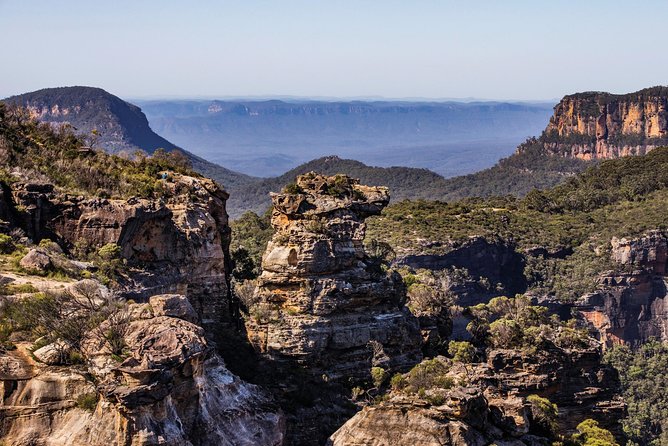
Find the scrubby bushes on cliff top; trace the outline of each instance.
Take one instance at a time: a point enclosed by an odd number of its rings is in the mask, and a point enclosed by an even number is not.
[[[518,295],[513,298],[503,296],[491,299],[488,304],[480,304],[467,308],[466,312],[472,319],[467,328],[473,339],[473,343],[483,348],[521,349],[532,352],[547,344],[553,344],[560,348],[569,349],[589,348],[591,340],[586,330],[577,327],[575,319],[564,323],[555,316],[548,316],[546,307],[533,305],[530,297],[525,295]]]
[[[22,177],[34,180],[49,182],[69,192],[101,197],[160,196],[164,193],[159,177],[159,171],[170,170],[195,176],[183,155],[177,152],[166,152],[158,149],[151,158],[138,154],[134,161],[87,148],[87,143],[67,126],[62,126],[57,129],[46,123],[41,123],[29,118],[25,110],[8,107],[0,102],[0,176],[0,181],[9,182],[13,180],[12,171],[19,169]]]
[[[427,201],[406,201],[394,204],[385,209],[383,215],[368,219],[368,233],[370,237],[390,243],[400,255],[404,253],[438,254],[447,252],[473,235],[483,236],[491,241],[500,240],[514,244],[518,253],[538,246],[566,253],[562,256],[527,256],[526,280],[529,286],[546,294],[552,294],[564,300],[571,300],[595,289],[597,273],[614,268],[609,258],[609,242],[612,237],[637,236],[648,230],[668,227],[665,210],[668,205],[668,148],[659,148],[646,155],[606,161],[558,187],[544,191],[537,190],[521,200],[511,197],[497,197],[485,199],[468,199],[450,203]]]

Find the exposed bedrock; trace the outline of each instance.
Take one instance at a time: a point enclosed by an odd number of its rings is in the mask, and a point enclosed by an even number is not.
[[[171,295],[153,297],[150,304],[130,304],[131,320],[123,336],[128,353],[124,359],[111,354],[104,339],[97,335],[109,321],[104,321],[99,330],[93,330],[84,342],[85,366],[49,366],[34,360],[23,347],[9,354],[0,355],[0,379],[3,391],[0,409],[0,437],[7,446],[37,445],[56,446],[123,446],[176,445],[180,446],[257,445],[283,445],[285,424],[282,414],[261,389],[243,381],[228,371],[223,361],[207,343],[202,328],[187,320],[193,317],[194,311],[184,296]]]
[[[108,243],[119,244],[131,270],[130,283],[126,283],[126,296],[140,300],[159,293],[175,292],[187,295],[208,330],[212,331],[221,323],[230,323],[234,319],[230,301],[228,272],[230,231],[225,206],[228,195],[211,180],[174,174],[167,179],[161,180],[165,193],[162,199],[118,199],[86,198],[58,192],[49,184],[13,184],[4,188],[0,206],[0,218],[22,228],[34,242],[47,238],[57,241],[65,248],[92,251]]]

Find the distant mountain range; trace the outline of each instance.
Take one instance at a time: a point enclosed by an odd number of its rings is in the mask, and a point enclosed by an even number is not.
[[[335,102],[298,100],[236,101],[182,101],[139,101],[151,124],[159,134],[209,160],[250,175],[266,177],[279,175],[305,162],[328,155],[335,155],[382,167],[399,166],[426,168],[447,177],[474,172],[493,165],[496,160],[511,153],[526,137],[540,133],[552,112],[553,103],[451,102],[360,101],[341,101]]]
[[[100,134],[97,144],[111,152],[142,150],[151,153],[160,147],[170,150],[180,149],[190,158],[195,169],[221,183],[231,194],[227,209],[233,219],[249,209],[261,214],[269,206],[269,191],[278,191],[300,174],[313,170],[326,174],[344,173],[359,178],[364,184],[389,186],[393,200],[422,199],[449,201],[468,197],[512,194],[522,195],[533,189],[553,186],[583,170],[598,158],[643,153],[668,142],[668,88],[657,87],[626,95],[611,95],[604,93],[583,93],[567,96],[557,105],[550,121],[545,117],[541,136],[525,139],[511,156],[502,159],[493,166],[471,174],[448,178],[426,168],[382,166],[382,156],[371,166],[360,161],[337,156],[318,157],[277,176],[260,178],[239,173],[206,160],[186,150],[153,132],[142,110],[100,89],[87,87],[66,87],[39,91],[9,98],[4,101],[27,107],[33,116],[45,122],[69,123],[81,133],[88,134],[95,128]],[[506,104],[430,104],[384,103],[291,103],[276,101],[249,104],[239,103],[191,101],[150,102],[154,115],[161,110],[177,128],[206,133],[206,122],[215,123],[217,118],[211,116],[225,116],[207,137],[220,137],[220,128],[234,129],[235,118],[242,131],[248,131],[253,118],[264,119],[267,124],[257,127],[266,138],[288,138],[293,130],[304,135],[310,132],[314,138],[321,131],[324,139],[335,140],[341,128],[354,128],[353,134],[364,135],[362,122],[371,135],[382,136],[384,130],[397,137],[396,141],[408,141],[413,128],[401,116],[432,116],[432,120],[419,121],[424,134],[437,135],[437,121],[449,113],[475,125],[466,128],[482,128],[485,114],[492,129],[527,114],[539,113],[529,106]],[[464,154],[460,151],[455,156],[471,160],[485,158],[484,152]],[[414,146],[405,155],[420,159],[421,152]],[[449,123],[444,125],[452,134],[466,132]],[[327,126],[327,122],[341,123],[343,127]],[[615,144],[625,150],[607,150]],[[284,127],[271,127],[272,123],[283,123]],[[509,128],[519,128],[518,124],[508,124]],[[490,164],[497,156],[484,161]],[[384,116],[385,127],[379,126]]]

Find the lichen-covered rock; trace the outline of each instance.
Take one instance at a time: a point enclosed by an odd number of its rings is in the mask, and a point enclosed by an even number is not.
[[[44,273],[49,271],[52,267],[52,263],[50,257],[46,253],[41,250],[37,249],[31,249],[20,261],[19,263],[22,268],[31,272]]]
[[[259,388],[243,381],[228,371],[222,360],[208,345],[201,327],[180,318],[163,315],[151,316],[151,310],[141,311],[146,305],[134,304],[131,313],[143,316],[131,321],[123,334],[129,356],[120,363],[105,347],[105,340],[94,330],[84,341],[84,353],[89,362],[88,367],[47,367],[34,362],[35,374],[16,376],[3,375],[4,395],[0,409],[0,436],[7,445],[41,444],[57,446],[82,445],[100,446],[197,445],[205,446],[224,445],[282,445],[284,435],[284,421],[280,412]],[[185,308],[189,305],[184,297],[178,306],[173,295],[170,299],[174,307]]]
[[[150,296],[149,303],[154,315],[159,316],[167,316],[181,319],[193,323],[197,323],[199,317],[188,300],[183,299],[183,295],[173,294],[163,294],[163,295]]]
[[[387,274],[367,256],[363,245],[366,217],[379,213],[389,202],[388,188],[361,186],[357,181],[343,175],[327,177],[311,173],[298,177],[294,193],[273,194],[272,224],[276,231],[263,258],[263,270],[256,292],[260,302],[247,326],[251,341],[259,352],[279,362],[302,364],[315,375],[325,374],[331,379],[368,378],[371,365],[381,365],[389,369],[405,368],[419,361],[421,340],[417,320],[404,308],[405,292],[400,276]]]

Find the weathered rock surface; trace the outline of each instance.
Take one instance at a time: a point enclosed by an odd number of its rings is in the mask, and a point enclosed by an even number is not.
[[[130,355],[120,363],[107,351],[106,341],[92,333],[85,341],[85,353],[89,362],[87,367],[51,367],[35,363],[12,368],[1,376],[4,390],[0,414],[0,435],[6,445],[126,445],[131,446],[158,445],[279,445],[283,443],[284,421],[279,411],[259,388],[242,381],[227,370],[222,360],[208,345],[201,327],[180,318],[152,314],[151,306],[135,304],[130,308],[134,318],[123,335]],[[77,401],[80,397],[96,395],[98,400],[93,410],[85,410]],[[186,309],[189,304],[183,296],[178,304],[176,296],[170,296],[171,307]],[[21,361],[32,362],[26,355]],[[194,313],[192,307],[186,314]]]
[[[344,176],[330,177],[308,174],[298,177],[299,193],[274,194],[272,220],[276,232],[263,258],[263,270],[256,293],[267,313],[264,318],[252,318],[247,327],[252,342],[260,352],[276,360],[303,364],[316,375],[327,374],[330,379],[366,378],[374,361],[390,369],[404,368],[419,361],[420,336],[417,321],[404,306],[405,292],[401,279],[396,274],[387,275],[366,255],[363,244],[366,217],[380,212],[389,201],[387,188],[361,186],[356,181]],[[371,346],[376,343],[380,346],[375,355]]]
[[[250,342],[266,363],[285,405],[292,407],[288,420],[288,442],[295,445],[322,444],[329,435],[354,413],[355,407],[349,402],[351,382],[369,379],[372,365],[391,370],[405,370],[421,360],[421,337],[417,319],[405,308],[405,288],[399,274],[387,274],[379,263],[366,254],[363,244],[366,217],[379,213],[389,202],[387,188],[363,186],[345,176],[325,177],[311,173],[298,178],[295,193],[273,194],[272,224],[276,231],[263,257],[263,270],[255,293],[258,301],[250,310],[246,328]]]
[[[613,239],[611,256],[619,265],[619,272],[611,272],[602,276],[599,280],[600,286],[599,290],[585,296],[576,303],[580,313],[596,330],[606,346],[623,343],[634,345],[654,338],[668,341],[668,284],[666,276],[666,269],[668,261],[668,236],[663,231],[655,231],[635,239]]]
[[[560,433],[573,432],[578,423],[587,418],[594,418],[607,428],[620,435],[619,421],[625,412],[624,403],[615,395],[620,385],[614,370],[600,364],[600,350],[595,347],[588,350],[576,351],[551,348],[531,354],[517,350],[492,350],[486,362],[469,365],[453,364],[443,357],[436,358],[451,367],[447,374],[453,382],[465,384],[451,388],[429,388],[423,398],[396,390],[391,392],[389,400],[364,408],[330,437],[329,445],[492,445],[543,445],[552,444],[536,424],[527,395],[536,394],[547,398],[559,406],[558,429]]]
[[[498,241],[490,241],[484,237],[475,236],[463,242],[442,247],[443,253],[439,254],[410,254],[399,257],[395,262],[398,266],[407,266],[414,269],[423,268],[433,270],[441,270],[447,268],[464,268],[474,278],[480,277],[486,279],[498,289],[500,294],[511,295],[524,292],[527,286],[523,274],[525,264],[524,257],[516,251],[514,246],[510,243]],[[481,302],[477,293],[460,293],[459,304],[463,306],[474,305]]]
[[[583,93],[566,96],[555,108],[555,112],[543,136],[546,142],[546,147],[551,151],[568,156],[587,160],[613,158],[630,155],[642,155],[668,142],[668,89],[664,87],[655,87],[624,95],[595,92]]]
[[[31,249],[19,262],[20,266],[26,270],[31,271],[42,272],[49,271],[52,266],[51,260],[47,254],[38,249]]]
[[[3,200],[0,217],[23,229],[34,242],[49,238],[70,249],[77,245],[93,250],[109,243],[117,243],[122,249],[122,254],[131,268],[136,266],[131,283],[127,284],[126,296],[138,300],[145,300],[151,295],[163,293],[179,293],[187,295],[203,323],[211,330],[218,329],[220,324],[231,320],[228,268],[228,251],[230,232],[225,205],[228,195],[211,180],[174,174],[169,179],[161,180],[166,192],[166,198],[158,200],[131,198],[127,200],[79,197],[57,192],[50,184],[13,184],[0,196]],[[25,260],[27,268],[45,268],[49,265],[37,250]]]

